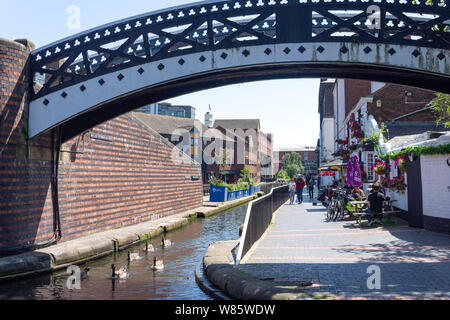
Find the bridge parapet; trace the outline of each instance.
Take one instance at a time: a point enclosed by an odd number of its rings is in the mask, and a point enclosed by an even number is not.
[[[200,52],[267,44],[314,42],[318,44],[332,42],[375,43],[412,46],[448,50],[450,46],[450,9],[447,4],[447,0],[388,0],[248,0],[216,1],[199,2],[140,15],[98,27],[51,44],[33,51],[31,55],[31,64],[35,82],[30,98],[34,100],[56,91],[102,75],[145,63]],[[447,59],[445,52],[437,50],[434,58],[440,60]],[[415,59],[422,59],[420,49],[411,53]],[[391,56],[397,52],[390,51]],[[342,53],[346,53],[344,47]]]

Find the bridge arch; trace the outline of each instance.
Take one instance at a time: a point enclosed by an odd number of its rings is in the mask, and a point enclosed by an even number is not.
[[[78,34],[33,51],[30,60],[34,82],[30,96],[29,133],[30,138],[56,127],[63,127],[63,141],[91,127],[140,106],[187,93],[235,83],[272,79],[307,77],[330,77],[366,79],[410,85],[450,93],[450,11],[445,1],[377,0],[241,0],[219,1],[215,0],[162,10],[122,20]]]

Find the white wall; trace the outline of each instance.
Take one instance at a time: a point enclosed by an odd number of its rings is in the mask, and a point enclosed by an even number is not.
[[[422,184],[423,210],[423,214],[427,216],[450,219],[450,167],[447,163],[448,155],[421,155],[421,162]]]
[[[397,201],[393,203],[393,206],[402,210],[407,211],[408,211],[408,188],[406,188],[405,192],[400,192],[396,190],[390,189],[389,189],[385,196],[390,196],[392,200],[397,200]],[[397,168],[395,165],[395,161],[391,160],[390,161],[391,170],[390,175],[390,179],[392,179],[397,176]],[[405,181],[405,182],[408,187],[408,180],[407,175],[408,174],[404,173]]]
[[[338,139],[344,139],[346,135],[346,131],[343,125],[345,118],[345,79],[338,79],[334,88],[333,93],[333,107],[335,120],[334,127],[334,140]],[[335,144],[335,141],[332,142]]]
[[[335,152],[334,145],[334,118],[323,118],[322,125],[321,135],[320,139],[321,145],[321,161],[325,156],[329,162],[332,158],[331,154]]]

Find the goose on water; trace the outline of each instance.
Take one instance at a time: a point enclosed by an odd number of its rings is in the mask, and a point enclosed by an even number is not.
[[[111,267],[112,271],[112,279],[124,279],[128,278],[128,273],[125,267],[123,267],[116,272],[114,263],[113,265],[112,263]]]
[[[166,239],[163,237],[161,241],[161,246],[164,247],[170,247],[172,244],[171,240],[167,239]]]
[[[154,256],[154,260],[153,264],[151,268],[153,270],[160,270],[164,269],[164,267],[163,260],[157,260],[156,256]]]
[[[130,251],[128,251],[128,262],[129,262],[141,259],[142,257],[139,256],[139,253],[130,253]]]
[[[148,241],[146,241],[145,250],[144,248],[145,252],[149,253],[147,252],[154,252],[155,250],[153,245],[148,243]]]
[[[90,269],[91,268],[87,267],[81,272],[81,279],[85,279],[89,277],[89,273]]]

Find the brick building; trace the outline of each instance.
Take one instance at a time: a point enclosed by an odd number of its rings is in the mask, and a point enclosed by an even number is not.
[[[236,141],[245,141],[245,153],[237,146],[236,152],[237,160],[236,164],[245,164],[245,167],[249,169],[256,182],[260,182],[273,176],[272,168],[273,150],[272,134],[266,134],[261,131],[260,119],[217,119],[214,123],[214,128],[220,129],[223,133],[227,132],[231,135],[235,136]]]
[[[276,149],[275,154],[277,160],[278,166],[278,171],[283,169],[282,159],[284,155],[289,154],[293,152],[299,154],[302,161],[302,164],[305,170],[304,173],[305,174],[317,175],[318,173],[317,169],[316,152],[316,147],[312,147],[306,146],[307,147],[295,148],[290,148]]]
[[[58,155],[58,135],[56,129],[31,140],[27,139],[28,90],[29,80],[27,61],[32,45],[26,41],[17,42],[0,39],[0,195],[0,253],[8,253],[72,239],[97,232],[147,221],[197,207],[202,204],[201,167],[189,158],[182,165],[171,161],[173,146],[155,131],[133,118],[132,114],[124,115],[100,125],[62,144]]]

